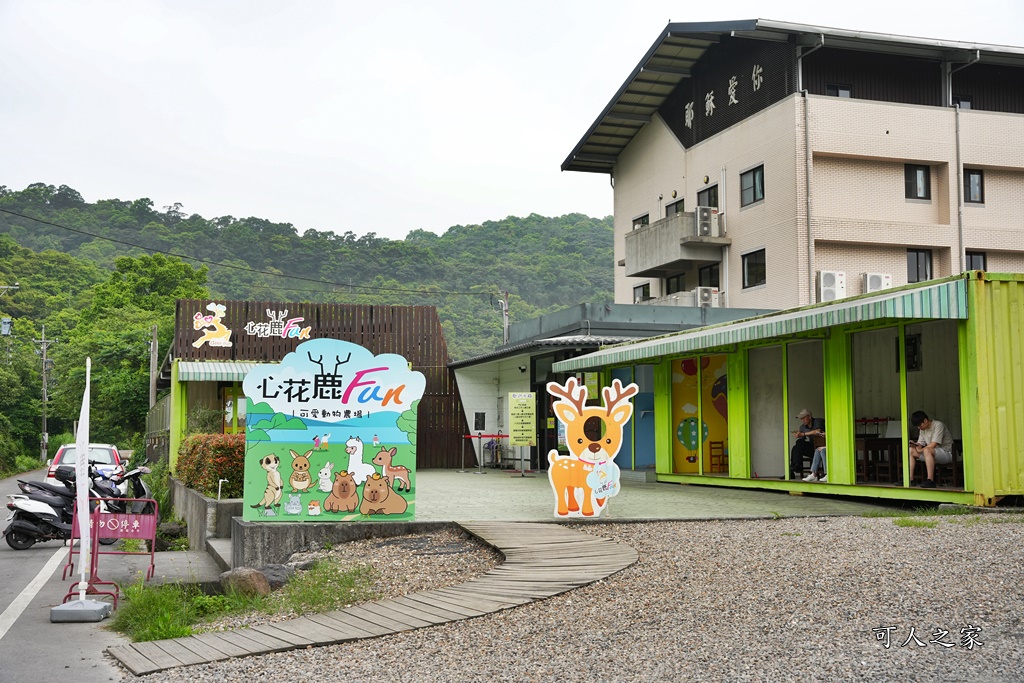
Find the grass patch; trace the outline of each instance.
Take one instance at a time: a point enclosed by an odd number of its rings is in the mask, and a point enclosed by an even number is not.
[[[893,520],[895,525],[901,527],[935,528],[938,524],[938,520],[916,519],[905,517],[901,517]]]
[[[133,538],[126,538],[121,540],[121,546],[120,550],[124,552],[139,553],[146,551],[146,544],[143,539]]]
[[[346,567],[337,561],[323,560],[315,564],[310,570],[297,572],[282,589],[266,597],[246,596],[233,591],[220,595],[206,595],[194,586],[182,584],[147,586],[141,580],[124,588],[121,602],[110,620],[110,628],[137,642],[182,637],[194,634],[198,625],[227,615],[258,612],[270,615],[330,611],[358,602],[376,599],[378,595],[371,589],[378,573],[369,565]]]
[[[867,511],[862,514],[863,517],[872,518],[909,517],[977,515],[977,513],[969,508],[961,506],[951,506],[947,507],[922,507],[911,509],[894,509],[872,510]]]
[[[353,567],[345,567],[337,561],[321,560],[310,569],[303,572],[297,572],[282,589],[270,597],[267,608],[273,612],[289,612],[299,614],[306,612],[319,612],[342,608],[353,603],[376,599],[378,595],[371,589],[378,575],[370,565],[357,565]]]

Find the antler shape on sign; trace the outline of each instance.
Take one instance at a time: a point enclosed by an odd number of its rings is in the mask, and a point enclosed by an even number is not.
[[[625,400],[638,393],[638,386],[633,384],[624,389],[619,379],[614,379],[611,387],[605,387],[603,390],[604,399],[607,411],[607,415],[611,415],[614,406],[621,401]]]
[[[588,392],[585,386],[578,386],[575,377],[570,377],[566,382],[564,391],[557,383],[549,383],[548,386],[549,393],[553,395],[558,396],[565,402],[575,407],[578,413],[582,414],[584,410]],[[581,390],[577,393],[577,386]]]

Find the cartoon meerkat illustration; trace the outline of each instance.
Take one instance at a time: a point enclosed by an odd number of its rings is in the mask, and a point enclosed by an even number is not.
[[[283,483],[281,474],[277,471],[280,465],[280,459],[277,455],[271,454],[266,456],[259,461],[260,466],[267,472],[267,486],[263,497],[260,502],[250,507],[254,508],[258,508],[262,507],[265,512],[270,511],[272,507],[279,508],[281,499],[283,494]]]

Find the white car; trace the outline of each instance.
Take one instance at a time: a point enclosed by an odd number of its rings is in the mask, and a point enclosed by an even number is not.
[[[111,444],[89,444],[88,460],[96,463],[96,469],[106,477],[116,474],[122,474],[125,470],[117,447]],[[75,466],[77,454],[76,443],[61,445],[53,459],[49,461],[49,468],[45,480],[48,484],[64,485],[54,477],[57,466]]]

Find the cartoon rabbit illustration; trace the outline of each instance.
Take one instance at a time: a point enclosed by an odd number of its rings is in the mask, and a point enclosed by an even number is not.
[[[333,464],[328,460],[318,474],[319,484],[319,490],[323,492],[330,493],[332,489],[332,474]]]

